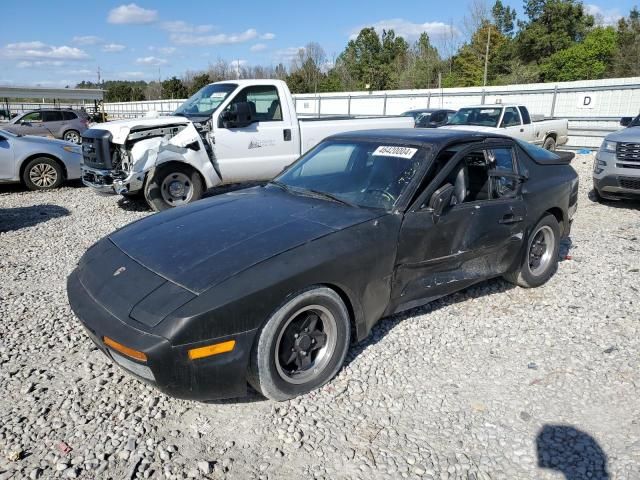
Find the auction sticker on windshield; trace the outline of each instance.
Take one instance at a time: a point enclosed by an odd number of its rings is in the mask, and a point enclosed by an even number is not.
[[[414,156],[418,149],[417,148],[413,148],[397,146],[379,146],[373,153],[372,155],[377,156],[383,156],[398,157],[408,159],[410,159]]]

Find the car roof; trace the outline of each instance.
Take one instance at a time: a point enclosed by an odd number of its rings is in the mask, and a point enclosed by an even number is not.
[[[439,147],[447,144],[472,141],[482,141],[488,138],[505,139],[513,140],[509,136],[477,131],[450,129],[426,129],[404,128],[402,129],[377,129],[346,132],[333,135],[326,139],[330,140],[387,141],[397,143],[402,143],[420,146],[431,146],[435,145]]]
[[[454,112],[455,110],[448,109],[444,108],[426,108],[422,109],[413,109],[405,111],[404,113],[414,112],[421,113],[432,113],[441,111]]]

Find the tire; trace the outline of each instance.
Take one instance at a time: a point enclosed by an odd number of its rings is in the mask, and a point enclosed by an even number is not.
[[[184,164],[172,163],[167,165],[162,165],[156,169],[151,178],[147,179],[144,189],[144,196],[146,201],[151,208],[156,211],[161,211],[178,206],[193,202],[201,198],[203,191],[203,184],[199,173],[194,169]]]
[[[556,149],[556,142],[554,138],[552,137],[547,137],[544,142],[543,144],[543,148],[550,151],[555,151]]]
[[[556,218],[552,215],[548,214],[541,219],[532,230],[527,242],[527,248],[521,266],[517,271],[506,274],[504,278],[508,281],[525,288],[532,288],[540,286],[547,282],[557,269],[560,238],[560,227]]]
[[[82,140],[82,138],[79,132],[75,130],[69,130],[63,133],[63,140],[76,144],[81,144]]]
[[[22,176],[23,181],[26,187],[30,190],[49,190],[57,188],[64,182],[64,173],[60,164],[56,161],[47,157],[39,157],[33,159],[27,163]]]
[[[255,389],[269,399],[276,401],[285,401],[320,387],[332,379],[342,366],[350,343],[350,324],[348,311],[340,296],[328,287],[316,287],[301,292],[281,306],[269,319],[259,333],[253,349],[248,375],[248,381]],[[310,327],[311,331],[303,330]]]

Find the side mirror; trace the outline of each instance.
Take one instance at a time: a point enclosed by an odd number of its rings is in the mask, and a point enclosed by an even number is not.
[[[620,121],[620,125],[626,127],[632,122],[633,118],[634,117],[622,117]]]
[[[229,109],[224,111],[220,116],[223,128],[243,128],[254,122],[251,108],[248,102],[238,102],[230,105]]]
[[[450,206],[453,195],[455,190],[453,185],[447,183],[433,193],[429,201],[428,208],[432,210],[434,219],[438,219],[444,212],[447,207]]]

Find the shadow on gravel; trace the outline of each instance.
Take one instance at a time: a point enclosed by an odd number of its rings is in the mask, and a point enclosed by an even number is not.
[[[588,198],[594,203],[600,204],[609,207],[621,209],[634,210],[640,210],[640,199],[627,199],[613,200],[601,199],[597,198],[595,191],[591,190],[588,194]]]
[[[55,205],[44,204],[26,207],[0,208],[0,232],[5,232],[14,231],[33,226],[51,219],[67,216],[71,213],[66,208]]]
[[[23,184],[19,183],[12,183],[8,184],[0,184],[0,194],[9,194],[19,192],[31,192]],[[70,180],[63,183],[60,188],[85,188],[85,185],[79,180]],[[35,194],[42,193],[40,192],[32,192]]]
[[[538,463],[539,467],[556,471],[562,473],[566,480],[580,480],[584,479],[599,480],[606,480],[610,478],[607,468],[607,456],[595,439],[586,433],[569,426],[561,425],[545,425],[538,434],[536,440]]]
[[[343,368],[347,366],[369,346],[375,344],[383,339],[394,328],[404,320],[415,316],[434,313],[442,308],[459,303],[469,301],[476,298],[488,296],[505,292],[516,288],[514,285],[499,278],[481,282],[468,288],[433,301],[427,304],[386,317],[380,320],[373,328],[370,334],[366,339],[359,343],[352,345],[345,360]]]

